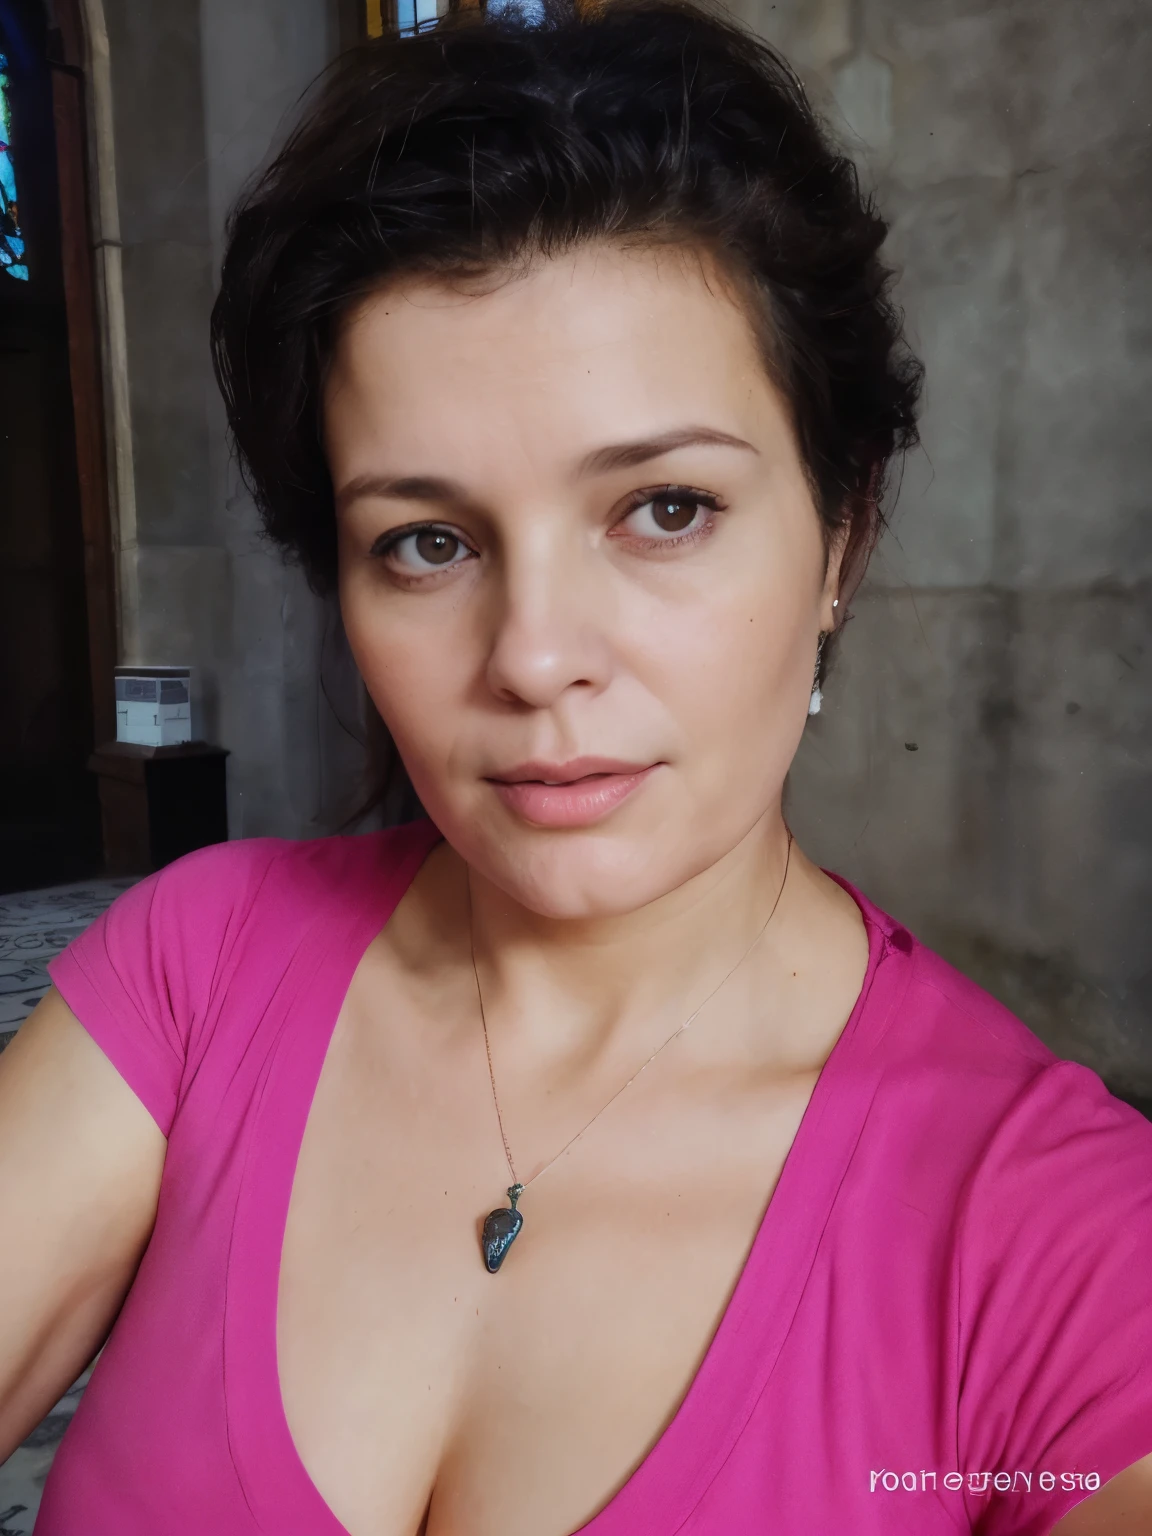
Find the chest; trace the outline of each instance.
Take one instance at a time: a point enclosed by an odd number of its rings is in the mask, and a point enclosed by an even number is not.
[[[510,1183],[481,1047],[432,1053],[349,1025],[337,1028],[310,1112],[293,1183],[280,1270],[276,1350],[285,1412],[299,1456],[325,1501],[352,1536],[490,1536],[566,1536],[592,1517],[643,1460],[679,1406],[717,1329],[811,1095],[816,1072],[701,1088],[673,1070],[638,1081],[520,1196],[524,1226],[497,1275],[488,1274],[480,1258],[480,1224]],[[557,1151],[587,1117],[581,1107],[555,1102],[508,1127],[521,1179]]]

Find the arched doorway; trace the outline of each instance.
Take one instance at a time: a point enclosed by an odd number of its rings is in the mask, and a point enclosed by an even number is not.
[[[0,56],[4,56],[0,223],[0,892],[86,877],[101,867],[100,809],[87,759],[95,743],[114,735],[111,673],[115,658],[115,604],[86,176],[83,42],[76,0],[0,0]]]

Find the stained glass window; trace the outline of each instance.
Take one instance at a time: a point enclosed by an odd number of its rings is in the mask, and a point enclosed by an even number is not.
[[[25,255],[25,245],[19,224],[16,182],[11,150],[12,135],[8,64],[7,56],[0,52],[0,269],[18,280],[28,280],[29,272]]]
[[[436,23],[448,10],[447,0],[397,0],[396,9],[397,28],[401,35],[410,35],[433,28]]]
[[[543,20],[543,8],[541,0],[391,0],[365,0],[366,29],[369,37],[381,37],[393,17],[399,35],[408,36],[431,29],[455,4],[464,7],[484,5],[488,12],[493,15],[513,13],[521,15],[531,23]]]

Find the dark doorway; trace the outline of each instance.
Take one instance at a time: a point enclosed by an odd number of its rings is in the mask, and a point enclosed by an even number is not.
[[[100,818],[95,782],[86,765],[95,741],[92,652],[73,361],[76,344],[69,327],[67,193],[83,177],[82,134],[73,133],[58,147],[61,98],[53,77],[63,68],[61,33],[50,27],[42,0],[0,0],[0,38],[6,106],[0,137],[7,144],[6,189],[0,223],[0,892],[86,878],[101,866]],[[76,234],[87,251],[87,230]]]

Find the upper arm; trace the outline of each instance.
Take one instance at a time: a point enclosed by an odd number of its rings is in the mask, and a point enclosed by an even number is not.
[[[99,1349],[132,1281],[155,1221],[166,1150],[187,1086],[213,1037],[214,1003],[227,989],[224,976],[259,891],[285,845],[268,838],[198,850],[133,885],[47,966],[54,986],[0,1057],[0,1228],[5,1250],[0,1293],[0,1459],[38,1422]]]
[[[0,1308],[0,1460],[16,1446],[78,1375],[102,1343],[134,1275],[154,1221],[167,1141],[154,1118],[54,989],[41,1002],[0,1057],[0,1231],[4,1235],[3,1304]]]
[[[1134,1110],[1111,1097],[1095,1073],[1067,1060],[1046,1067],[1007,1113],[984,1155],[964,1217],[960,1269],[960,1455],[963,1468],[1012,1478],[1001,1493],[984,1488],[971,1505],[981,1536],[1046,1536],[1062,1518],[1070,1536],[1130,1529],[1117,1512],[1125,1501],[1145,1510],[1150,1500],[1145,1463],[1152,1452],[1152,1126]]]
[[[1146,1536],[1152,1529],[1152,1453],[1117,1474],[1096,1492],[1091,1494],[1052,1527],[1052,1536]]]

